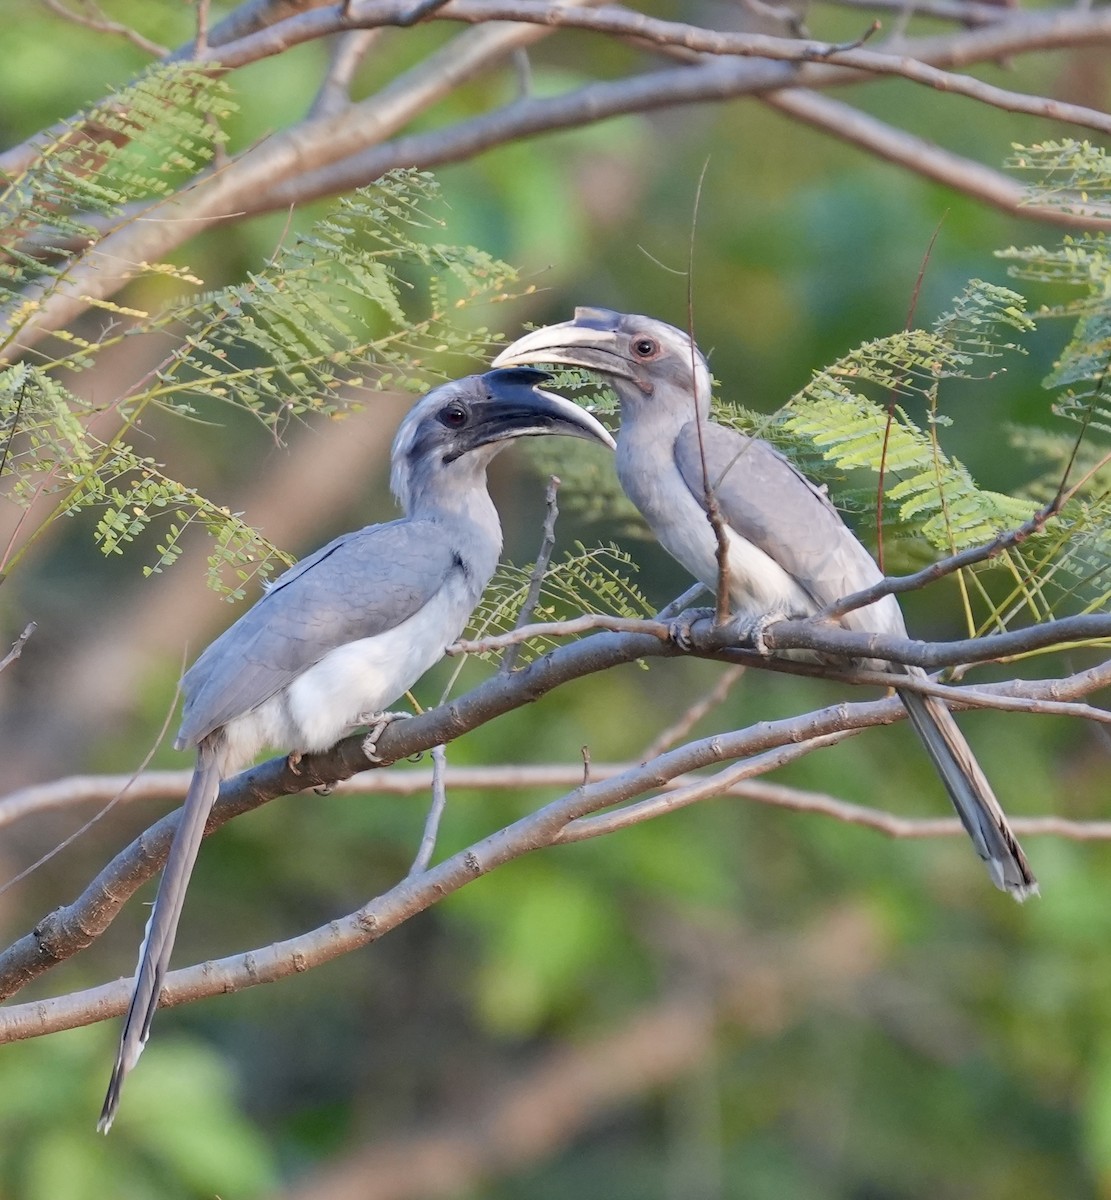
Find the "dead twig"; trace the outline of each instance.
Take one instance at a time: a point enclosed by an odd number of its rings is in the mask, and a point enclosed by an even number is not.
[[[542,530],[542,540],[530,578],[525,600],[519,613],[514,628],[519,629],[525,626],[533,616],[539,603],[544,579],[549,566],[555,543],[555,527],[559,512],[557,498],[561,480],[553,474],[549,479],[545,494],[546,512]],[[507,646],[501,662],[500,671],[506,673],[511,672],[520,654],[521,642]]]
[[[37,628],[36,621],[30,621],[7,653],[0,661],[0,673],[21,656],[24,647]]]

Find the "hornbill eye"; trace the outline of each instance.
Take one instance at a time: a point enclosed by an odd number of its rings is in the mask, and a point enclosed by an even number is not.
[[[459,429],[466,425],[469,419],[469,413],[465,406],[457,402],[453,402],[446,405],[437,415],[440,422],[445,426],[451,429]]]
[[[640,358],[647,359],[656,355],[659,350],[659,344],[651,337],[643,336],[635,339],[632,344],[633,353]]]

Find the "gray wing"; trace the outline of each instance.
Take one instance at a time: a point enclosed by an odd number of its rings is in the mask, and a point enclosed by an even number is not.
[[[262,704],[335,647],[381,633],[398,625],[421,609],[462,565],[443,529],[434,522],[404,520],[372,526],[341,536],[294,565],[279,577],[258,601],[206,649],[182,679],[186,701],[176,745],[181,749],[197,742],[218,727]]]
[[[877,565],[825,494],[767,442],[741,434],[712,422],[706,422],[702,429],[706,471],[726,522],[791,574],[820,607],[873,584],[882,577]],[[675,444],[675,461],[686,484],[702,503],[705,487],[697,425],[690,421],[679,434]],[[847,615],[844,623],[861,629],[903,631],[898,605],[892,601]]]

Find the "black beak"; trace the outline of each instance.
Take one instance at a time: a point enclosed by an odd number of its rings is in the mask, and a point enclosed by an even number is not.
[[[469,448],[525,436],[560,434],[597,441],[613,450],[616,444],[604,426],[583,408],[560,396],[542,389],[537,385],[551,378],[549,373],[529,367],[512,367],[492,370],[481,376],[486,392],[486,401],[473,406],[473,420],[464,433]]]

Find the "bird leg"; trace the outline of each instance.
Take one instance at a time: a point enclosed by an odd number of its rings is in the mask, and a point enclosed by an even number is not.
[[[386,728],[395,721],[410,718],[413,714],[402,711],[381,711],[373,713],[363,714],[358,719],[357,724],[371,726],[362,743],[362,749],[370,761],[377,765],[381,765],[382,761],[377,754],[377,742]]]
[[[692,626],[702,620],[713,620],[716,614],[713,608],[704,607],[684,610],[680,615],[668,622],[668,637],[678,648],[687,653],[693,650]]]

